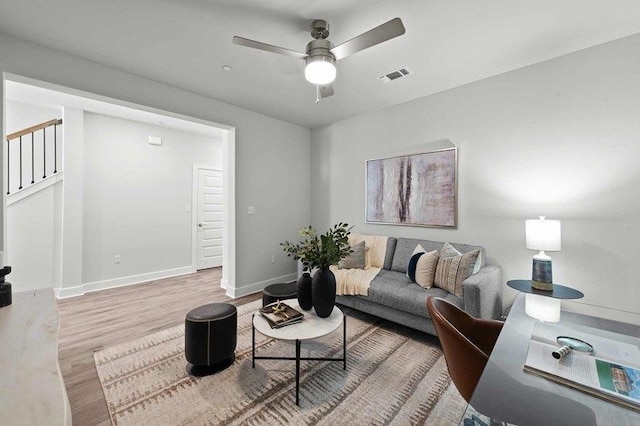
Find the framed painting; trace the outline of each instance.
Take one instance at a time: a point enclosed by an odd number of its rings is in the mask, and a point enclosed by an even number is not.
[[[366,161],[366,215],[365,219],[367,223],[439,227],[457,227],[457,148],[448,148],[432,152]]]

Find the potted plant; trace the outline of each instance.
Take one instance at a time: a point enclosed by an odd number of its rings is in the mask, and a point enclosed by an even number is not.
[[[304,228],[300,231],[301,241],[295,244],[288,241],[280,244],[288,256],[293,256],[295,260],[300,260],[307,275],[303,275],[298,283],[298,297],[301,308],[310,309],[311,302],[317,315],[324,318],[329,316],[333,310],[336,294],[336,283],[334,274],[328,267],[335,265],[352,252],[348,239],[352,228],[345,223],[340,222],[332,227],[324,234],[318,235],[315,229],[310,226]],[[317,268],[312,280],[310,295],[308,288],[309,272]]]

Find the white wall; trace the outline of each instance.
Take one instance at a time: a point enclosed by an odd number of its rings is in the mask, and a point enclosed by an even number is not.
[[[238,259],[235,283],[229,283],[236,288],[235,294],[256,290],[265,281],[294,274],[296,264],[283,256],[278,243],[284,239],[295,237],[295,230],[308,224],[310,217],[310,131],[304,128],[118,70],[0,34],[0,71],[14,74],[184,115],[235,127],[236,179],[236,248],[234,254]],[[248,205],[256,205],[256,214],[250,216],[246,214]],[[271,264],[271,255],[276,255],[276,262]]]
[[[579,289],[586,294],[580,303],[609,307],[636,313],[640,311],[637,261],[640,232],[640,64],[637,53],[640,49],[640,34],[403,104],[329,125],[312,132],[312,223],[322,228],[343,220],[354,225],[361,232],[485,245],[490,262],[503,266],[505,280],[530,277],[532,252],[525,248],[524,220],[542,215],[562,221],[562,252],[552,253],[554,281]],[[458,229],[442,229],[364,224],[364,163],[367,159],[422,152],[442,145],[428,142],[448,139],[459,148]],[[516,294],[505,286],[505,298],[508,302]]]
[[[83,223],[83,257],[82,282],[88,283],[191,266],[191,214],[185,210],[192,202],[192,164],[204,163],[222,168],[222,141],[212,138],[92,113],[84,113],[84,200]],[[148,145],[148,136],[162,137],[162,146]],[[121,255],[121,264],[114,264],[114,255]]]
[[[40,288],[51,288],[59,286],[59,258],[55,257],[59,250],[60,240],[55,237],[59,229],[61,221],[58,213],[62,206],[62,194],[61,190],[62,182],[59,182],[9,206],[7,213],[7,249],[6,264],[12,266],[12,272],[6,279],[12,283],[13,292],[25,291]]]
[[[63,107],[63,131],[65,148],[63,152],[63,166],[65,180],[63,186],[63,207],[61,215],[62,219],[61,235],[62,239],[61,252],[61,287],[79,288],[82,284],[83,232],[84,182],[84,112],[79,108]]]
[[[53,119],[62,118],[62,110],[55,108],[15,101],[7,100],[6,105],[6,123],[7,133],[12,133],[37,124]]]

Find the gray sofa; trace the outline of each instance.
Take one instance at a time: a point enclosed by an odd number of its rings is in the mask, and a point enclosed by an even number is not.
[[[406,275],[407,267],[415,247],[419,244],[427,251],[441,250],[444,243],[426,240],[390,237],[388,241],[383,269],[370,284],[368,296],[337,296],[336,303],[380,317],[422,331],[435,335],[434,327],[426,308],[426,301],[429,296],[441,297],[459,307],[475,317],[489,319],[499,318],[502,313],[501,290],[501,267],[492,265],[486,265],[486,257],[484,248],[479,246],[451,243],[459,252],[464,253],[480,249],[481,269],[463,282],[463,297],[458,297],[440,288],[425,289],[411,281]]]

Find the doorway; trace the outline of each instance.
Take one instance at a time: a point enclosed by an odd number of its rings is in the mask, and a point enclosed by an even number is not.
[[[234,287],[235,283],[235,198],[234,194],[235,182],[233,178],[235,166],[235,128],[215,123],[82,91],[5,73],[3,77],[5,88],[2,101],[6,109],[7,94],[11,93],[15,84],[30,86],[23,94],[30,99],[41,99],[44,104],[65,105],[80,112],[85,111],[128,120],[164,126],[168,128],[176,126],[181,130],[188,131],[195,128],[203,129],[208,128],[217,132],[222,143],[222,160],[217,172],[224,175],[219,181],[225,186],[222,192],[223,201],[213,208],[217,209],[214,215],[217,219],[222,230],[213,232],[215,236],[212,241],[204,241],[202,247],[208,244],[214,248],[206,250],[207,256],[212,257],[219,267],[223,263],[222,287]],[[67,225],[74,225],[70,219],[65,221],[57,232],[62,234],[61,242],[64,246],[53,251],[53,255],[60,264],[59,270],[54,271],[54,289],[57,297],[61,298],[79,295],[92,291],[184,274],[197,271],[197,263],[188,261],[193,255],[186,254],[186,262],[175,268],[134,275],[108,277],[104,280],[86,280],[82,275],[83,264],[82,232],[77,232]],[[13,248],[6,242],[7,228],[5,219],[3,233],[5,252],[10,256]],[[82,163],[82,157],[75,161],[66,161],[67,169]],[[120,264],[120,251],[117,256],[112,256],[111,263]],[[69,187],[72,178],[65,176],[65,186]],[[6,218],[7,205],[5,200],[2,214]],[[65,204],[72,205],[74,200],[64,200]],[[198,210],[194,208],[192,217],[196,216]],[[184,215],[184,204],[182,204],[182,214]],[[74,279],[66,279],[72,274]],[[7,173],[5,164],[3,174]],[[224,239],[219,235],[224,233]]]

